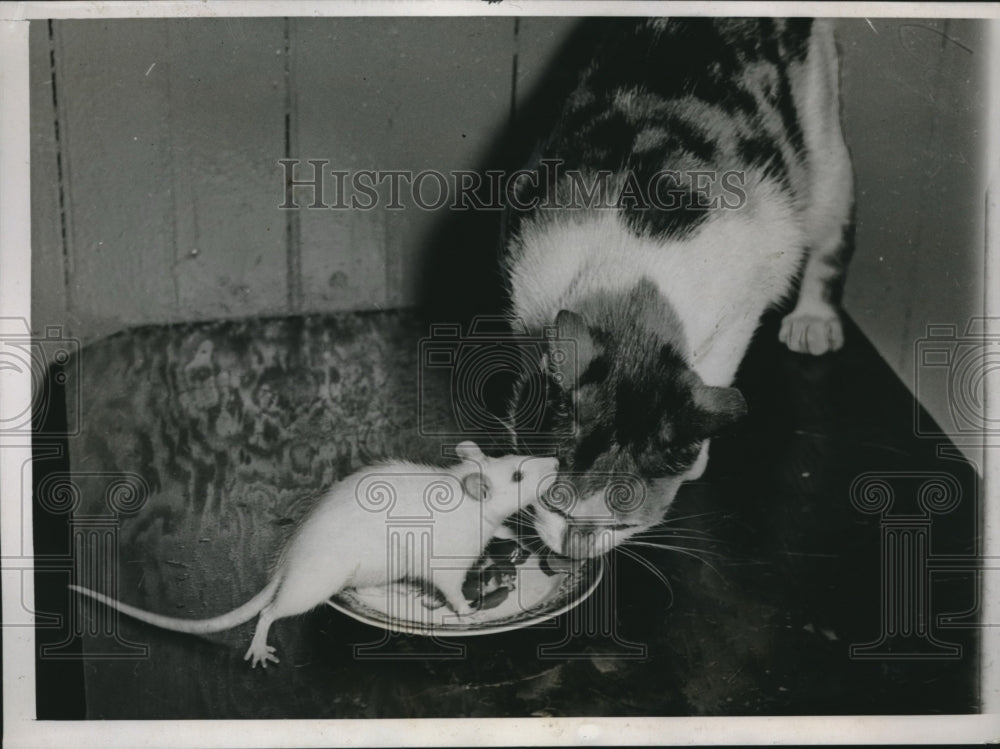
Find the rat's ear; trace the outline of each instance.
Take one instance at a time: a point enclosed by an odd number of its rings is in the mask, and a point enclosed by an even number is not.
[[[463,478],[462,483],[465,493],[477,501],[488,501],[492,493],[492,488],[488,478],[478,471],[474,471]]]
[[[470,440],[466,440],[457,445],[455,449],[457,456],[462,460],[474,461],[483,459],[484,455],[476,443]]]

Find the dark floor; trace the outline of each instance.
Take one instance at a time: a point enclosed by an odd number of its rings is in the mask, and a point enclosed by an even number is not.
[[[283,655],[280,667],[251,672],[242,659],[251,624],[209,640],[167,633],[121,618],[117,638],[56,628],[39,630],[40,641],[53,645],[38,665],[39,717],[140,718],[623,716],[966,713],[978,710],[977,588],[973,571],[980,483],[974,470],[945,444],[915,436],[913,397],[852,324],[844,351],[821,358],[794,355],[779,345],[770,319],[752,348],[738,378],[752,412],[735,434],[715,440],[705,478],[683,488],[673,508],[673,527],[699,532],[675,542],[691,553],[639,547],[612,555],[599,591],[579,609],[539,627],[449,642],[384,634],[326,608],[274,627],[273,640]],[[119,595],[143,607],[184,616],[211,616],[247,599],[266,579],[260,548],[273,548],[294,518],[294,503],[381,452],[412,454],[436,443],[414,427],[414,412],[431,402],[417,392],[426,382],[414,376],[421,327],[402,312],[331,318],[145,329],[99,343],[85,352],[79,377],[80,434],[69,439],[69,466],[84,497],[73,518],[78,530],[84,514],[102,514],[106,537],[118,544]],[[66,611],[67,517],[36,506],[36,549],[56,555],[38,579],[40,607]],[[139,475],[149,491],[145,501],[111,515],[100,508],[110,480],[125,473]],[[64,458],[36,463],[36,487],[52,470],[67,470]],[[371,644],[367,658],[355,654],[358,644]],[[93,613],[78,626],[93,628]]]

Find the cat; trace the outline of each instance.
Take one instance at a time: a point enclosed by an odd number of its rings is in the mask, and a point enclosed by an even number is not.
[[[699,478],[707,465],[709,439],[732,427],[747,411],[745,399],[731,383],[763,313],[797,294],[797,301],[782,322],[779,337],[792,351],[819,356],[844,344],[839,305],[851,242],[854,174],[840,124],[839,61],[830,20],[717,18],[608,21],[607,37],[583,71],[556,124],[512,194],[502,263],[510,297],[509,318],[533,332],[551,329],[556,335],[539,361],[532,362],[515,386],[505,418],[517,444],[551,436],[558,444],[561,479],[536,515],[537,534],[556,552],[578,558],[596,556],[661,522],[682,483]],[[543,393],[540,416],[532,404]]]

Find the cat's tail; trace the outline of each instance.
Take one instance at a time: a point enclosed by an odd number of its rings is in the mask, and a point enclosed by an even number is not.
[[[93,599],[135,619],[164,629],[191,634],[207,634],[223,631],[247,622],[257,615],[274,597],[281,582],[280,572],[256,595],[244,604],[228,612],[209,619],[188,619],[166,616],[143,610],[118,601],[108,596],[81,586],[69,585],[70,589]]]

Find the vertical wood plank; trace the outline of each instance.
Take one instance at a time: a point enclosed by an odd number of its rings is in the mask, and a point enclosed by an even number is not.
[[[176,310],[173,271],[174,221],[170,171],[169,108],[166,76],[152,74],[151,66],[162,61],[166,30],[165,22],[153,20],[103,21],[60,21],[56,27],[57,80],[60,87],[60,125],[70,264],[70,314],[86,339],[132,324],[174,318]]]
[[[285,150],[285,95],[284,22],[280,19],[186,19],[167,22],[167,53],[148,77],[163,76],[169,88],[169,125],[176,228],[175,268],[178,314],[183,318],[225,317],[283,312],[287,301],[285,241],[286,214],[278,208],[283,196],[283,179],[278,162]]]
[[[31,295],[32,334],[43,335],[46,326],[63,325],[65,335],[75,334],[68,323],[62,234],[60,214],[56,130],[56,114],[53,96],[54,83],[50,59],[50,42],[47,21],[40,20],[29,22],[29,56],[31,139],[32,282]]]
[[[508,120],[512,45],[511,19],[443,18],[343,18],[293,21],[292,43],[298,159],[330,159],[330,169],[435,170],[474,169]],[[304,304],[307,309],[334,309],[411,304],[416,300],[418,271],[428,259],[428,242],[441,223],[450,219],[447,207],[434,211],[421,210],[404,190],[402,211],[387,210],[388,194],[384,189],[379,207],[370,211],[300,211]],[[428,196],[433,198],[434,184],[427,183]]]
[[[384,134],[384,93],[368,80],[389,65],[368,33],[378,24],[362,19],[339,19],[293,19],[290,26],[291,86],[295,95],[292,118],[295,147],[291,155],[303,161],[317,159],[329,162],[325,170],[355,170],[376,168],[379,138]],[[297,190],[294,197],[302,208],[298,210],[303,307],[308,310],[355,309],[386,304],[385,264],[385,212],[309,208],[313,195],[307,190]],[[312,179],[312,166],[304,163],[296,170],[295,179]],[[339,199],[328,191],[322,199],[329,205]]]

